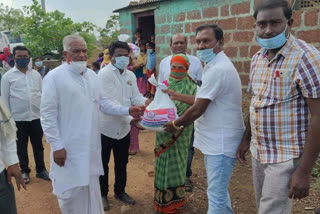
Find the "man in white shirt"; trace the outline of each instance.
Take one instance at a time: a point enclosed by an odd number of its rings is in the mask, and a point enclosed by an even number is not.
[[[15,200],[15,196],[13,186],[11,182],[11,177],[15,177],[16,182],[18,190],[20,191],[20,186],[21,184],[25,190],[26,187],[20,171],[16,147],[16,128],[15,123],[1,97],[0,98],[0,196],[0,209],[1,213],[12,214],[16,214],[17,212]],[[7,169],[5,168],[7,165]]]
[[[190,77],[194,80],[195,83],[199,84],[201,81],[202,74],[203,68],[201,61],[196,57],[191,55],[186,54],[186,53],[187,47],[187,37],[181,34],[174,34],[170,40],[170,48],[173,54],[177,54],[182,53],[187,55],[189,59],[190,65],[188,72]],[[170,74],[171,68],[171,67],[170,63],[173,55],[171,55],[166,57],[160,62],[159,69],[159,73],[158,82],[161,83],[164,81],[168,80]],[[185,185],[187,186],[186,191],[192,191],[192,182],[190,178],[192,175],[192,171],[191,167],[192,161],[194,154],[194,149],[193,145],[194,137],[194,132],[191,139],[189,152],[187,162],[186,181]]]
[[[188,72],[190,77],[197,83],[198,79],[200,81],[201,79],[203,67],[201,62],[197,57],[187,54],[186,53],[187,47],[187,37],[181,34],[174,34],[170,40],[170,48],[173,54],[177,54],[182,53],[187,55],[189,59],[190,63],[189,71]],[[170,63],[173,55],[170,55],[161,60],[159,67],[159,71],[158,82],[160,83],[164,81],[168,80],[170,73]]]
[[[224,38],[222,29],[216,25],[200,25],[196,31],[197,55],[205,64],[201,83],[198,87],[196,97],[184,95],[180,95],[176,93],[171,94],[174,99],[193,104],[180,118],[165,125],[167,131],[175,132],[179,127],[187,125],[195,121],[195,135],[194,146],[200,150],[204,155],[208,186],[207,190],[209,205],[208,214],[223,213],[233,213],[231,202],[228,192],[228,188],[232,173],[236,160],[236,152],[241,140],[244,130],[241,105],[242,99],[241,82],[237,71],[230,60],[223,51]]]
[[[130,143],[130,124],[139,127],[138,120],[130,116],[112,115],[101,115],[101,128],[102,160],[104,171],[104,175],[100,177],[100,185],[103,204],[106,211],[109,207],[107,198],[108,190],[108,173],[109,169],[108,164],[109,163],[111,150],[113,150],[115,165],[115,183],[114,188],[115,198],[127,204],[134,204],[135,200],[128,195],[125,190],[127,175],[128,151]],[[138,88],[136,78],[133,72],[127,69],[129,62],[129,58],[130,48],[128,44],[124,42],[118,41],[111,44],[109,48],[109,53],[111,60],[109,64],[101,70],[100,69],[98,76],[103,90],[102,94],[114,102],[129,107],[135,105],[147,105],[149,101],[143,97]]]
[[[87,47],[83,38],[76,35],[69,35],[64,38],[63,43],[64,50],[63,54],[67,57],[67,63],[60,66],[48,73],[44,79],[43,86],[43,94],[41,102],[41,121],[46,138],[51,146],[51,165],[50,176],[53,186],[53,193],[57,196],[60,208],[63,214],[103,214],[103,209],[99,185],[99,176],[103,174],[101,155],[100,129],[99,124],[100,110],[106,113],[118,115],[129,115],[129,113],[134,116],[142,115],[144,108],[140,107],[128,107],[115,104],[102,96],[99,81],[97,75],[86,67],[87,55]]]
[[[36,167],[36,177],[38,177],[49,181],[49,175],[45,167],[44,158],[44,150],[42,142],[43,132],[40,122],[40,107],[42,78],[38,71],[29,68],[30,58],[30,52],[25,46],[18,46],[13,49],[13,53],[15,62],[15,66],[7,72],[4,75],[1,81],[1,91],[3,98],[11,113],[13,118],[16,122],[17,129],[17,149],[22,175],[26,183],[30,182],[29,172],[30,173],[28,153],[28,140],[30,139],[33,150]]]

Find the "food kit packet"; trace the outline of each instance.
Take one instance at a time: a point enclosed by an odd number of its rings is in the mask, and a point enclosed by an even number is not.
[[[142,119],[140,122],[141,126],[146,129],[149,130],[161,132],[165,131],[164,130],[163,125],[168,122],[174,120],[178,118],[176,106],[170,98],[168,94],[161,91],[167,89],[167,86],[163,83],[158,84],[156,79],[154,75],[152,75],[148,80],[152,85],[156,86],[156,91],[154,99],[146,108]]]

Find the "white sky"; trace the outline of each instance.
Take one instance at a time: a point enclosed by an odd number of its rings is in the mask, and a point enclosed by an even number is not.
[[[65,17],[70,17],[74,22],[78,22],[87,21],[91,22],[99,27],[103,28],[108,18],[113,14],[112,11],[126,6],[129,4],[130,0],[45,0],[46,8],[47,11],[59,10],[61,12],[65,13]],[[0,0],[0,2],[10,7],[22,9],[22,6],[27,5],[31,5],[33,1],[29,0]],[[42,0],[37,0],[40,2]]]

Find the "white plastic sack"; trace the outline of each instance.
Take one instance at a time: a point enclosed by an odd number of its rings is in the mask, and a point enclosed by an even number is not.
[[[127,34],[121,34],[118,36],[118,40],[124,42],[128,42],[128,41],[130,38],[131,37]]]
[[[131,49],[134,56],[134,57],[138,58],[140,54],[140,48],[136,45],[132,43],[128,43],[128,44]]]
[[[155,78],[153,74],[148,80],[152,85],[156,86],[156,91],[154,99],[147,107],[145,110],[144,115],[140,123],[145,129],[161,132],[165,131],[164,130],[163,125],[168,122],[174,120],[178,117],[177,114],[177,110],[175,105],[171,99],[170,98],[168,94],[162,92],[162,90],[168,89],[166,85],[162,83],[158,84],[156,79]]]

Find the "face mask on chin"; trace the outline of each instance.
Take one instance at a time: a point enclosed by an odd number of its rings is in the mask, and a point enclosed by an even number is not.
[[[277,49],[282,47],[286,42],[288,37],[286,37],[285,33],[288,26],[287,24],[283,32],[276,36],[271,38],[266,38],[266,39],[258,37],[257,35],[256,39],[258,44],[263,48],[268,50],[271,49]]]
[[[197,50],[196,54],[198,58],[202,61],[206,63],[210,62],[210,61],[218,54],[214,53],[214,49],[217,47],[218,43],[212,48],[205,49],[199,50]]]
[[[87,71],[87,62],[85,61],[71,61],[70,64],[68,64],[73,72],[75,72],[79,74],[83,73]]]

